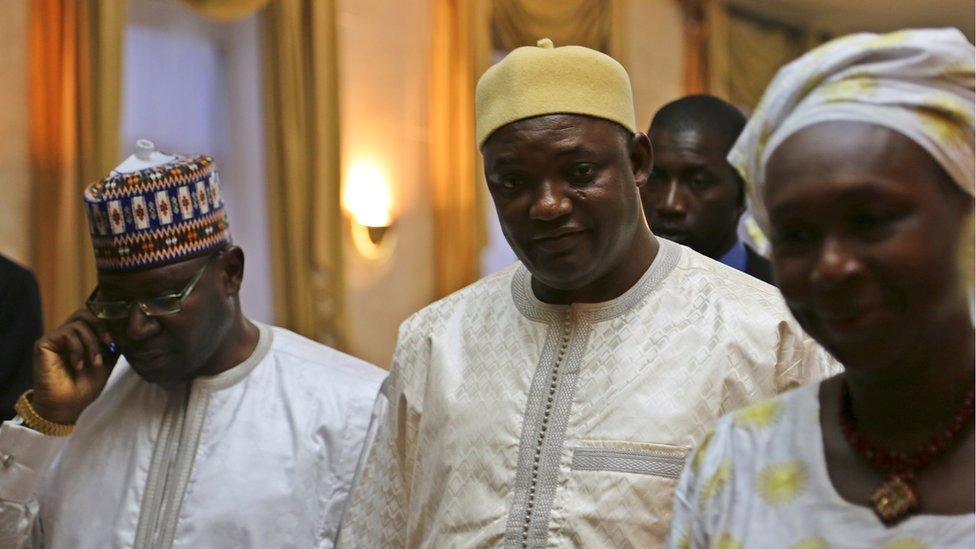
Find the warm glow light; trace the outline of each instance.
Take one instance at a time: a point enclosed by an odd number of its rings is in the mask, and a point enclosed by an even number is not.
[[[352,164],[347,175],[343,191],[343,206],[357,224],[369,227],[389,227],[392,223],[392,208],[393,202],[392,191],[388,175],[382,167],[376,163],[368,161],[359,161]]]

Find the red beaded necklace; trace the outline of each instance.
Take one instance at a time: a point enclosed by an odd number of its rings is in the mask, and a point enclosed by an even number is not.
[[[946,430],[932,437],[928,443],[911,452],[893,451],[879,444],[857,427],[853,413],[849,388],[845,380],[841,389],[840,424],[845,438],[851,447],[875,468],[891,476],[870,496],[875,512],[886,525],[894,525],[919,508],[919,500],[913,486],[915,472],[924,468],[947,449],[973,416],[976,396],[972,387]]]

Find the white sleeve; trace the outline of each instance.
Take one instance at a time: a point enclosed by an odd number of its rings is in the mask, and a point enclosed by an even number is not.
[[[389,404],[389,399],[387,394],[389,378],[385,378],[378,392],[372,411],[369,425],[357,464],[356,470],[353,480],[353,486],[354,488],[359,479],[364,468],[366,459],[375,441],[379,427],[385,420]]]
[[[33,546],[40,546],[41,540],[34,534],[40,530],[37,526],[39,510],[37,494],[42,479],[68,437],[53,437],[45,435],[26,427],[8,421],[0,425],[0,547],[17,549]]]
[[[696,504],[699,497],[703,480],[701,470],[704,454],[715,432],[709,432],[702,440],[693,452],[687,462],[675,494],[674,505],[670,532],[667,545],[668,549],[696,549],[708,547],[708,540],[703,519]]]
[[[780,324],[780,345],[778,349],[774,383],[776,393],[782,393],[803,385],[824,380],[841,372],[843,367],[825,350],[811,338],[805,334],[797,324],[791,321],[785,321]]]
[[[363,457],[356,484],[353,488],[343,520],[337,548],[400,548],[408,546],[408,519],[413,511],[410,507],[412,479],[418,458],[416,436],[420,429],[423,406],[423,385],[429,366],[429,338],[426,331],[415,326],[421,316],[415,315],[401,326],[390,374],[377,401],[379,408]]]
[[[360,469],[344,515],[337,547],[349,548],[372,547],[396,548],[407,547],[406,536],[408,504],[408,471],[411,467],[411,437],[407,434],[415,431],[403,422],[415,423],[412,414],[400,411],[406,402],[396,385],[394,377],[390,386],[391,392],[378,399],[378,403],[387,409],[378,416],[377,428],[364,452]]]
[[[687,461],[676,492],[670,534],[667,548],[672,549],[703,549],[715,547],[727,518],[729,509],[732,505],[734,489],[732,483],[734,465],[733,432],[732,415],[726,415],[717,422],[712,431],[702,438]]]
[[[373,447],[379,427],[385,419],[389,402],[387,392],[389,378],[385,378],[380,387],[373,405],[370,420],[359,455],[352,481],[350,492],[356,488],[363,472],[367,457]],[[343,516],[333,543],[342,535],[342,526],[345,522],[345,516],[349,501],[347,500],[343,510]],[[320,546],[316,549],[327,549],[327,546]],[[331,543],[328,547],[332,547]]]

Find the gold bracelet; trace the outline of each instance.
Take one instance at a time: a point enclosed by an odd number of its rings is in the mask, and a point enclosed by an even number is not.
[[[45,435],[60,437],[71,435],[75,427],[75,424],[63,424],[50,421],[42,417],[35,411],[30,402],[30,398],[33,393],[33,388],[23,393],[15,404],[14,409],[21,417],[27,426]]]

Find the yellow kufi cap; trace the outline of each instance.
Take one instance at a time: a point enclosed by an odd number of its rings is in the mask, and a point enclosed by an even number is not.
[[[479,148],[494,131],[505,125],[522,119],[549,114],[583,114],[616,122],[633,132],[637,131],[632,91],[628,74],[622,65],[607,55],[585,47],[575,46],[554,47],[550,39],[541,39],[536,47],[521,47],[514,50],[498,63],[488,69],[478,82],[476,93],[476,135]]]

